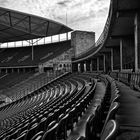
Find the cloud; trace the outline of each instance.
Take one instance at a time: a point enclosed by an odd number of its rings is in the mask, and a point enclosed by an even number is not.
[[[4,7],[28,13],[33,14],[51,19],[65,24],[66,22],[66,12],[67,14],[68,22],[68,26],[69,26],[75,30],[80,29],[78,30],[95,31],[97,36],[96,38],[98,38],[102,31],[107,17],[109,6],[109,4],[110,0],[0,0],[0,5]]]

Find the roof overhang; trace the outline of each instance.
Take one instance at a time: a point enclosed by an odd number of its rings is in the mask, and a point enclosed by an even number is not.
[[[0,7],[0,43],[9,42],[26,40],[38,38],[51,36],[69,32],[73,30],[72,29],[63,24],[44,18],[29,14],[24,13],[17,11],[12,10]]]

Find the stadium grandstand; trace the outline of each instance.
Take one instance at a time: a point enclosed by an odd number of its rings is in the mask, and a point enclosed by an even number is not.
[[[86,31],[74,30],[63,24],[52,20],[29,14],[13,10],[0,7],[0,140],[140,140],[140,72],[140,4],[139,0],[110,0],[110,4],[108,16],[102,33],[97,41],[95,41],[95,32],[91,31]]]

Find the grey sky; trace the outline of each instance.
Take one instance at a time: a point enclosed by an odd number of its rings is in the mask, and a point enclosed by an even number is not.
[[[109,4],[110,0],[0,0],[0,6],[3,7],[12,9],[28,13],[33,14],[44,17],[66,24],[66,10],[67,12],[67,25],[75,30],[79,30],[94,31],[96,32],[96,38],[98,38],[102,31],[108,14]]]

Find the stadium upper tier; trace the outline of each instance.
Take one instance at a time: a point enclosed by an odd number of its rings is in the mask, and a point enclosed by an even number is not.
[[[72,31],[72,29],[60,23],[44,18],[29,14],[16,11],[13,10],[0,7],[0,43],[17,41],[33,39],[38,38],[50,36],[59,34],[66,33],[70,31]]]
[[[70,49],[71,47],[71,42],[69,41],[63,41],[63,42],[47,44],[45,45],[38,45],[33,47],[33,52],[32,50],[32,47],[26,47],[12,48],[0,49],[0,67],[7,67],[24,66],[36,66],[41,63],[45,62],[54,58],[62,54],[66,51]],[[34,57],[34,60],[32,60],[32,51],[33,53]]]

